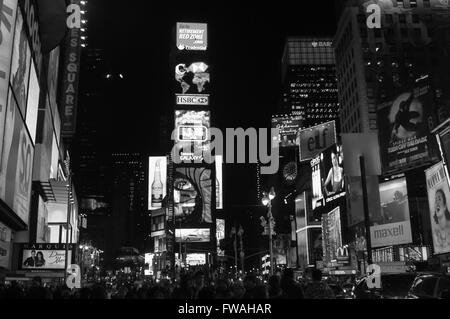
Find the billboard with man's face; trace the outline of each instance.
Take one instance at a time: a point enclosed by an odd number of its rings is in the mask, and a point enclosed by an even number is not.
[[[435,107],[430,86],[426,81],[422,81],[410,90],[397,95],[393,100],[379,105],[378,110],[379,138],[381,156],[385,173],[411,166],[420,165],[428,161],[434,156],[436,151],[435,140],[430,136],[430,132],[436,124]]]
[[[442,163],[437,164],[426,171],[426,177],[428,194],[428,198],[430,210],[430,217],[432,230],[434,251],[435,254],[442,254],[450,252],[450,212],[449,208],[450,200],[450,191],[443,165]]]
[[[25,270],[65,270],[66,244],[22,244],[21,250],[20,269]],[[68,264],[70,265],[72,261],[73,251],[76,247],[69,243],[68,252]]]

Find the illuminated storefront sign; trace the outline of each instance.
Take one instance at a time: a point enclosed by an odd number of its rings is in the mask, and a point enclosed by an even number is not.
[[[188,94],[184,95],[180,94],[176,94],[176,103],[177,105],[196,106],[208,106],[209,104],[209,95],[202,95]]]
[[[306,129],[299,132],[300,156],[300,161],[305,161],[310,160],[325,150],[329,147],[336,143],[336,132],[335,123],[336,122],[333,121]]]

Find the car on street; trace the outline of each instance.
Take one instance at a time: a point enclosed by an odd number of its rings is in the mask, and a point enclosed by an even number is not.
[[[366,281],[367,277],[364,277],[358,281],[354,290],[354,299],[407,299],[410,289],[413,283],[417,276],[416,273],[397,273],[393,274],[389,273],[387,274],[381,274],[380,281],[380,288],[370,288]]]
[[[419,274],[415,279],[409,291],[407,298],[410,299],[450,299],[450,276],[438,273],[436,274]]]

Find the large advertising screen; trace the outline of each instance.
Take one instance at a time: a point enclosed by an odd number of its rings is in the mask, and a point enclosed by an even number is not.
[[[218,154],[215,158],[216,178],[216,209],[223,209],[223,156]]]
[[[191,62],[183,61],[179,63],[175,66],[175,71],[176,89],[175,93],[184,95],[187,94],[210,94],[210,67],[207,62],[195,60]]]
[[[175,169],[174,176],[174,203],[175,217],[178,221],[182,220],[185,225],[194,225],[211,224],[212,222],[211,207],[212,183],[211,174],[211,169],[206,168],[184,167],[179,167]]]
[[[149,157],[149,181],[148,188],[149,192],[148,201],[148,210],[154,210],[161,209],[163,206],[163,201],[166,196],[167,190],[167,157]]]
[[[380,193],[381,209],[381,214],[371,216],[371,228],[370,226],[372,248],[394,245],[407,244],[411,243],[412,239],[409,208],[406,178],[401,178],[395,180],[380,184],[379,193]]]
[[[327,214],[324,214],[322,218],[322,228],[323,248],[324,262],[327,264],[333,261],[337,261],[337,253],[339,248],[343,246],[342,230],[341,223],[341,212],[340,207],[336,207],[336,208]]]
[[[13,42],[15,30],[15,25],[17,10],[17,0],[5,0],[0,2],[1,21],[0,26],[0,157],[3,144],[3,137],[5,120],[8,97],[10,72],[11,68],[11,61]]]
[[[397,170],[412,165],[419,165],[430,160],[434,155],[434,139],[429,135],[433,125],[436,121],[434,112],[435,108],[432,96],[432,92],[428,83],[423,83],[408,91],[406,91],[398,95],[391,101],[381,104],[378,108],[379,135],[381,156],[385,172]]]
[[[189,243],[193,243],[210,242],[210,230],[209,228],[207,229],[176,229],[175,232],[175,238],[176,242]]]
[[[312,204],[313,209],[327,204],[345,195],[345,182],[343,164],[344,163],[342,146],[336,144],[328,148],[312,161],[311,160],[312,172],[313,195]]]
[[[336,133],[335,120],[330,122],[326,123],[299,131],[300,161],[307,161],[312,159],[324,151],[328,148],[336,143]]]
[[[58,75],[59,65],[60,49],[61,48],[57,47],[50,52],[49,57],[49,63],[47,80],[49,99],[50,97],[50,104],[54,106],[55,108],[56,104],[57,97]]]
[[[302,124],[302,117],[293,115],[287,115],[283,116],[272,116],[272,128],[275,128],[279,130],[279,134],[278,139],[274,142],[276,147],[294,147],[299,145],[299,142],[297,136],[299,130]]]
[[[175,113],[176,143],[182,148],[179,160],[183,162],[187,162],[203,160],[203,151],[207,151],[209,147],[209,143],[210,113],[209,111],[178,110]]]
[[[180,22],[176,24],[177,34],[177,40],[176,45],[179,50],[186,50],[193,51],[198,50],[203,51],[207,50],[208,44],[208,35],[207,24],[201,23],[190,23]]]
[[[22,115],[25,116],[27,104],[27,99],[29,78],[31,59],[31,50],[28,43],[28,39],[26,34],[24,21],[20,10],[18,10],[16,26],[14,38],[14,43],[12,59],[10,82],[20,110]]]
[[[221,249],[220,249],[219,245],[221,240],[225,239],[225,220],[223,219],[216,219],[216,233],[217,251],[217,255],[222,257],[225,256],[225,251]]]
[[[20,269],[25,270],[65,270],[66,244],[22,244],[21,250],[22,254]],[[71,264],[73,253],[75,246],[69,243],[68,252],[68,264]]]
[[[442,162],[425,171],[426,177],[428,194],[428,198],[430,210],[430,216],[433,239],[434,253],[439,254],[450,253],[450,212],[449,208],[450,202],[450,191],[443,165]]]
[[[27,225],[29,221],[29,210],[31,194],[31,186],[34,149],[14,98],[11,93],[7,110],[3,151],[0,169],[0,196],[15,212]]]

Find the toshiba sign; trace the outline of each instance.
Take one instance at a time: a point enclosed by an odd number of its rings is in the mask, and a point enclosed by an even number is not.
[[[178,94],[177,96],[176,94],[176,104],[179,105],[183,105],[196,106],[194,105],[203,106],[208,106],[209,104],[209,95],[182,95]]]

